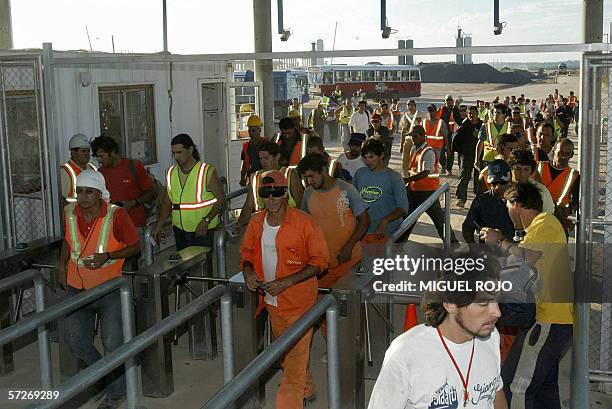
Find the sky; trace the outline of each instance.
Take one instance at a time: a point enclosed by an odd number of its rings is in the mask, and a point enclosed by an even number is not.
[[[295,51],[310,50],[310,43],[321,38],[327,51],[332,49],[336,24],[335,49],[358,49],[397,48],[397,39],[413,39],[415,47],[453,47],[458,25],[471,34],[473,45],[576,43],[581,41],[582,0],[535,1],[531,0],[500,0],[500,20],[507,23],[502,35],[493,36],[493,0],[454,1],[446,0],[387,0],[387,24],[398,31],[388,39],[381,39],[380,22],[380,3],[376,0],[284,0],[284,26],[293,32],[288,42],[281,42],[277,33],[277,6],[275,0],[271,0],[272,8],[273,51]],[[162,0],[11,0],[14,48],[40,48],[43,42],[51,42],[56,50],[90,49],[86,27],[94,50],[112,52],[112,36],[116,52],[157,52],[162,50]],[[253,52],[253,0],[167,0],[169,51],[178,54]],[[474,55],[474,62],[558,61],[578,58],[577,54],[550,54]],[[360,63],[373,60],[395,64],[397,56],[358,59],[337,59],[333,62]],[[612,15],[612,0],[604,0],[604,33],[608,33]],[[451,61],[455,56],[415,56],[415,62]]]

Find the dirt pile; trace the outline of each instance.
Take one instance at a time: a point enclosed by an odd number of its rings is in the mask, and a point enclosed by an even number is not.
[[[530,83],[534,76],[530,72],[523,70],[517,70],[510,72],[500,72],[488,64],[474,64],[462,65],[443,63],[445,64],[424,64],[420,66],[421,70],[421,81],[427,83],[489,83],[512,84],[523,84]]]

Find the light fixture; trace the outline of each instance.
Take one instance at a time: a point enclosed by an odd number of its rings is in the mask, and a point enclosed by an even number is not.
[[[493,31],[494,35],[501,35],[504,27],[506,23],[500,22],[499,11],[499,0],[494,0],[493,3],[493,9],[494,7],[493,14],[494,18]]]
[[[291,30],[289,29],[287,30],[283,30],[282,34],[281,32],[280,40],[283,41],[283,42],[288,40],[291,34]]]
[[[283,20],[283,1],[281,0],[277,0],[278,12],[278,34],[280,34],[280,40],[284,42],[288,40],[292,33],[290,29],[284,29]]]
[[[384,28],[382,31],[382,38],[385,39],[389,38],[392,31],[391,27],[387,27],[389,26],[385,27]]]

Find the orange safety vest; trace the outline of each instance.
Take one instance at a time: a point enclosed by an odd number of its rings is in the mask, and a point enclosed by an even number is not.
[[[381,114],[381,125],[385,126],[386,127],[390,130],[392,129],[393,125],[393,116],[390,114],[386,120],[386,123],[382,123],[383,118]]]
[[[70,179],[70,190],[68,196],[65,198],[67,202],[76,202],[77,198],[76,191],[76,181],[77,177],[83,170],[74,162],[71,160],[61,166],[66,172]],[[98,171],[96,167],[90,163],[86,164],[90,170]]]
[[[568,99],[568,106],[572,107],[573,109],[576,105],[577,101],[577,98],[574,94],[574,96],[569,96]]]
[[[70,249],[70,257],[68,267],[67,282],[71,287],[79,289],[90,289],[116,277],[121,276],[124,259],[110,260],[97,270],[91,270],[85,267],[84,259],[96,253],[115,252],[128,246],[118,241],[113,232],[114,216],[117,206],[108,203],[106,213],[102,219],[98,219],[87,236],[83,236],[78,228],[77,215],[73,213],[77,203],[71,203],[64,207],[64,212],[66,224],[65,239]]]
[[[289,159],[289,168],[296,168],[300,161],[306,154],[306,150],[307,140],[309,135],[302,130],[300,130],[301,140],[298,140],[294,146]],[[280,133],[276,141],[279,146],[281,145]]]
[[[543,161],[538,163],[538,170],[542,178],[542,182],[548,189],[554,201],[557,206],[564,206],[569,204],[570,200],[569,198],[571,189],[578,175],[578,172],[572,168],[567,167],[553,180],[550,170],[550,166],[553,166],[548,162]]]
[[[400,110],[399,109],[399,104],[394,104],[392,103],[390,107],[390,110],[393,116],[400,116],[401,114]]]
[[[443,120],[439,119],[432,123],[429,117],[424,120],[424,126],[427,137],[427,144],[431,147],[437,149],[441,149],[443,145],[444,139],[441,132],[442,124]]]
[[[429,174],[427,177],[414,181],[410,181],[409,188],[412,191],[434,191],[438,189],[440,184],[438,169],[438,157],[431,147],[426,144],[418,149],[412,157],[410,167],[410,176],[414,175],[423,171],[423,156],[429,149],[433,152],[435,157],[434,172]]]

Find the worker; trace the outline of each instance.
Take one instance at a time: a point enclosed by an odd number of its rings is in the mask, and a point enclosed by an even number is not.
[[[72,136],[69,142],[70,156],[70,160],[61,166],[60,179],[62,195],[66,202],[71,203],[76,202],[76,178],[82,171],[88,169],[97,170],[95,166],[90,163],[91,151],[90,142],[88,137],[80,132]]]
[[[362,145],[361,155],[365,158],[366,167],[361,168],[356,171],[352,182],[368,206],[368,212],[370,219],[370,225],[368,229],[369,238],[379,240],[383,239],[396,231],[401,224],[403,217],[407,214],[409,208],[408,199],[405,192],[404,183],[400,174],[385,165],[383,143],[375,138],[368,138]]]
[[[479,165],[477,169],[481,170],[494,160],[495,161],[497,141],[502,134],[507,134],[509,129],[509,124],[505,118],[505,107],[501,104],[495,105],[494,120],[488,122],[481,127],[479,138],[476,148],[476,163]]]
[[[293,117],[290,115],[291,111],[296,111],[300,118],[300,127],[303,125],[302,120],[304,118],[303,111],[303,105],[300,103],[299,98],[293,98],[291,103],[288,108],[287,112],[289,117]]]
[[[551,111],[547,110],[545,112],[545,123],[548,123],[552,125],[554,131],[553,138],[553,144],[557,139],[562,137],[562,133],[563,127],[561,123],[555,115],[555,110]]]
[[[509,158],[511,153],[518,148],[518,142],[516,136],[509,134],[502,134],[497,140],[496,149],[495,153],[494,160],[501,159],[507,162]],[[487,183],[488,177],[488,168],[486,167],[479,172],[478,185],[477,193],[479,194],[488,190],[492,187]]]
[[[351,133],[349,125],[349,121],[354,111],[354,106],[351,99],[348,98],[344,100],[344,104],[335,111],[335,116],[340,126],[342,147],[346,150],[348,141],[350,138]]]
[[[573,223],[568,220],[568,216],[578,210],[579,204],[580,175],[578,171],[569,166],[569,162],[574,154],[574,146],[572,141],[566,138],[562,138],[556,143],[553,150],[553,156],[552,161],[542,161],[538,163],[538,170],[541,174],[542,182],[548,189],[557,208],[559,217],[566,231],[570,231],[573,227]]]
[[[551,195],[545,186],[533,177],[534,172],[536,168],[536,163],[531,152],[526,150],[514,150],[507,160],[507,162],[512,171],[512,183],[524,183],[528,182],[534,185],[538,190],[542,199],[543,205],[543,211],[551,214],[555,214],[555,204]]]
[[[567,104],[573,109],[575,108],[578,102],[578,100],[576,96],[575,95],[574,91],[570,91]]]
[[[334,142],[338,141],[339,127],[335,113],[338,107],[335,101],[330,99],[329,103],[326,108],[326,121],[325,123],[327,127],[327,131],[330,141]]]
[[[350,148],[338,156],[337,161],[345,172],[345,179],[352,184],[356,171],[359,169],[366,166],[365,160],[361,154],[361,147],[366,138],[366,134],[356,134],[352,134],[348,144]]]
[[[404,179],[406,190],[408,196],[409,208],[408,214],[412,213],[434,193],[440,187],[439,174],[439,168],[438,159],[435,152],[427,143],[426,135],[424,127],[417,124],[409,134],[413,141],[413,151],[411,155],[412,158],[409,177]],[[444,229],[444,213],[441,208],[439,200],[438,198],[426,211],[432,220],[440,238],[444,240],[445,236]],[[407,240],[416,224],[415,222],[407,231],[401,240]],[[451,228],[451,242],[457,242],[454,233]]]
[[[366,111],[367,102],[364,100],[359,101],[357,109],[351,116],[348,124],[350,129],[350,133],[366,133],[370,126],[370,119],[371,115]]]
[[[402,115],[400,108],[400,103],[398,99],[396,98],[392,98],[390,107],[390,111],[392,115],[393,119],[393,129],[395,133],[399,128],[399,123],[401,119]]]
[[[308,126],[313,129],[318,136],[322,138],[324,137],[325,122],[327,118],[327,114],[323,107],[321,103],[318,103],[316,108],[310,112],[308,122]]]
[[[177,251],[190,246],[202,246],[212,248],[214,236],[214,230],[219,224],[219,216],[226,204],[225,194],[214,166],[201,161],[199,153],[191,137],[185,133],[175,136],[171,141],[171,148],[173,157],[176,163],[169,168],[166,173],[167,193],[164,197],[160,210],[159,218],[153,232],[156,237],[162,229],[166,219],[171,213],[174,234]]]
[[[328,167],[330,177],[336,178],[345,179],[344,172],[342,166],[336,159],[332,159],[331,157],[325,150],[322,139],[318,137],[312,137],[308,139],[306,150],[306,155],[313,153],[316,153],[324,156],[326,163]],[[308,186],[307,182],[304,186]]]
[[[521,118],[525,118],[527,109],[524,98],[519,96],[516,107],[519,111],[519,114]]]
[[[448,172],[452,176],[452,169],[454,161],[454,154],[450,149],[450,145],[449,136],[453,134],[460,124],[459,119],[460,115],[459,108],[459,104],[461,101],[461,97],[457,98],[458,102],[454,101],[452,95],[445,95],[444,104],[437,110],[436,117],[443,120],[446,126],[447,132],[446,140],[441,149],[439,156],[440,163],[443,163],[439,174],[445,174]]]
[[[391,112],[389,110],[389,106],[386,102],[380,104],[380,109],[379,116],[380,114],[381,125],[386,127],[388,128],[391,135],[395,132],[393,116]]]
[[[478,119],[479,119],[483,122],[487,121],[489,108],[489,103],[484,101],[485,100],[478,100],[477,103]]]
[[[545,402],[548,408],[561,409],[558,380],[559,364],[571,344],[574,319],[572,281],[569,252],[563,227],[555,216],[542,211],[542,201],[537,188],[530,183],[519,183],[511,186],[504,194],[510,216],[516,229],[523,229],[526,233],[522,241],[518,244],[504,238],[500,232],[493,229],[483,229],[482,236],[487,244],[497,245],[503,253],[520,258],[531,270],[536,270],[540,288],[535,295],[535,322],[530,328],[520,330],[502,367],[502,376],[505,394],[510,407],[541,407],[539,402]],[[527,359],[531,362],[530,366],[519,364]]]
[[[487,178],[487,182],[490,187],[488,190],[476,196],[472,202],[470,208],[462,225],[462,235],[467,243],[475,243],[475,232],[479,237],[481,229],[487,227],[496,229],[502,232],[504,238],[512,240],[515,234],[515,231],[513,223],[509,216],[508,211],[504,199],[504,192],[510,185],[512,179],[510,166],[503,159],[497,159],[488,165]]]
[[[265,207],[265,201],[259,195],[258,189],[261,184],[261,175],[265,172],[271,170],[278,170],[284,175],[287,180],[288,187],[287,194],[288,207],[300,208],[304,190],[301,180],[296,170],[285,167],[281,167],[279,163],[281,157],[280,152],[280,147],[275,142],[265,141],[260,145],[258,155],[263,168],[252,174],[249,179],[247,195],[246,199],[243,205],[237,222],[234,226],[234,230],[237,234],[241,229],[247,225],[251,218],[252,213],[262,211]]]
[[[437,117],[437,112],[435,104],[429,104],[427,108],[428,114],[428,118],[423,119],[423,127],[426,133],[428,146],[432,148],[439,159],[443,148],[447,142],[449,133],[446,123],[441,119]],[[444,172],[446,168],[443,166],[442,168]]]
[[[475,106],[470,106],[468,112],[468,120],[463,122],[453,137],[452,145],[452,149],[459,154],[461,159],[460,178],[456,191],[456,199],[455,206],[463,208],[467,200],[467,194],[469,182],[473,179],[475,185],[478,179],[472,175],[476,174],[474,167],[474,160],[475,149],[478,139],[478,134],[483,123],[478,116],[478,108]],[[473,188],[476,189],[476,184]]]
[[[125,208],[137,229],[142,247],[140,256],[127,260],[126,267],[130,271],[136,271],[144,254],[144,231],[149,217],[155,217],[155,215],[148,215],[145,206],[153,202],[157,197],[157,191],[150,176],[140,161],[124,158],[119,153],[119,145],[112,137],[100,136],[92,141],[91,146],[100,164],[99,171],[105,177],[107,189],[110,193],[111,202],[116,205]]]
[[[401,135],[400,148],[400,153],[402,156],[402,163],[403,175],[407,178],[409,169],[410,157],[409,157],[412,147],[412,139],[406,135],[411,131],[413,126],[422,123],[424,115],[417,110],[416,101],[411,99],[407,103],[407,112],[402,115],[399,126]]]
[[[554,129],[552,125],[548,123],[544,123],[539,126],[537,133],[537,144],[532,144],[530,147],[536,161],[538,163],[542,161],[549,161],[549,155],[552,150],[553,146],[552,142],[554,137]]]
[[[277,142],[281,150],[281,156],[280,165],[295,168],[301,159],[306,153],[306,143],[309,135],[300,131],[295,125],[294,119],[287,117],[281,119],[279,123],[280,133]]]
[[[340,85],[336,85],[335,89],[332,94],[332,98],[336,100],[337,101],[341,101],[343,97],[343,94],[339,86]]]
[[[388,166],[390,159],[392,150],[393,140],[393,136],[391,132],[387,127],[383,125],[381,115],[377,113],[373,113],[371,117],[370,124],[371,122],[371,127],[367,129],[366,134],[369,137],[373,137],[378,139],[382,141],[384,147],[385,157],[385,165]]]
[[[240,105],[239,110],[238,117],[237,132],[237,138],[244,138],[249,137],[247,124],[248,120],[253,113],[254,112],[251,104],[245,103]]]
[[[560,138],[567,138],[568,134],[568,130],[570,125],[573,118],[573,108],[568,105],[568,98],[562,98],[560,106],[556,109],[555,114],[557,120],[561,126],[561,131]]]
[[[323,109],[327,109],[328,105],[329,105],[330,99],[327,95],[323,94],[320,100],[320,103],[323,108]]]
[[[319,287],[329,288],[361,260],[361,250],[360,241],[367,231],[370,223],[366,204],[353,186],[345,181],[334,178],[329,175],[328,163],[325,157],[317,153],[310,153],[303,158],[298,166],[298,171],[304,178],[308,187],[305,191],[301,209],[310,214],[322,228],[329,251],[328,269],[319,278]]]
[[[280,337],[307,311],[316,304],[318,293],[318,285],[316,276],[328,267],[329,254],[323,232],[309,214],[287,206],[287,181],[279,170],[271,170],[263,173],[259,195],[265,200],[265,210],[254,215],[247,227],[240,249],[242,271],[246,285],[252,291],[256,291],[261,294],[257,314],[265,307],[269,316],[273,333],[276,338]],[[312,327],[291,347],[282,360],[283,375],[276,398],[276,409],[301,409],[316,398],[315,386],[308,370],[311,340],[313,332]]]
[[[65,236],[58,267],[59,282],[66,287],[69,299],[121,275],[125,259],[137,255],[139,251],[139,241],[137,232],[126,210],[109,203],[110,195],[106,188],[104,176],[99,172],[87,169],[81,172],[77,177],[76,183],[77,201],[68,204],[64,209],[64,226]],[[94,345],[96,315],[100,321],[99,327],[104,350],[108,355],[124,344],[121,315],[121,306],[119,290],[115,289],[102,297],[81,307],[66,316],[64,323],[64,339],[71,352],[80,360],[90,366],[103,357]],[[105,399],[97,408],[101,409],[114,409],[119,407],[125,398],[126,392],[124,369],[123,365],[106,376]],[[104,392],[104,387],[97,384],[99,396]]]
[[[302,135],[308,134],[309,135],[317,135],[318,137],[318,134],[314,133],[314,130],[310,128],[305,128],[302,124],[302,118],[297,110],[290,110],[289,113],[288,117],[292,120],[294,127],[296,130],[298,132]]]
[[[249,137],[249,141],[243,143],[242,147],[241,156],[240,186],[245,186],[251,174],[261,169],[261,165],[258,156],[258,146],[265,140],[261,135],[263,123],[260,117],[256,115],[251,115],[248,119],[247,124]]]
[[[432,277],[440,275],[440,283],[445,283],[450,290],[435,293],[422,301],[425,323],[418,325],[396,338],[386,352],[382,367],[372,391],[368,409],[443,408],[470,408],[507,409],[500,372],[500,335],[494,325],[501,315],[495,294],[477,290],[477,284],[493,284],[499,281],[500,264],[489,258],[466,252],[440,262],[482,263],[483,268],[469,269],[462,275],[451,272],[431,272]]]

